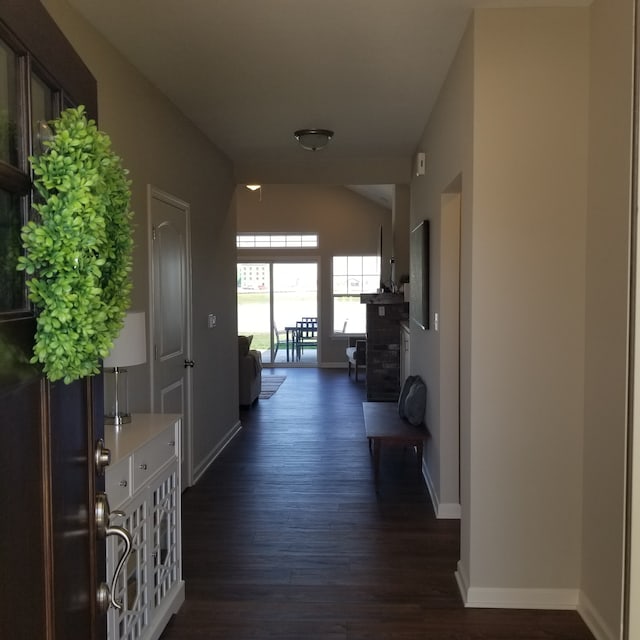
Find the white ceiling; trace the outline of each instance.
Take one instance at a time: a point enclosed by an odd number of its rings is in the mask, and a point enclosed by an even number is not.
[[[562,6],[590,4],[590,0],[180,0],[68,0],[191,119],[232,160],[240,177],[243,167],[253,167],[252,177],[260,179],[260,167],[271,165],[290,166],[313,163],[381,163],[390,159],[409,163],[474,7]],[[307,127],[332,128],[336,134],[326,149],[316,152],[303,151],[296,143],[292,131]]]

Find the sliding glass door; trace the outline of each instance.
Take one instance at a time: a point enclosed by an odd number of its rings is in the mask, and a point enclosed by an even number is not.
[[[317,327],[318,307],[318,273],[317,262],[245,262],[237,264],[238,334],[253,335],[251,348],[261,350],[264,365],[291,366],[313,366],[317,365],[318,335]]]

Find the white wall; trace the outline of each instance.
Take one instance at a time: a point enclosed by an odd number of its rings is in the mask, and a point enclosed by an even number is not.
[[[622,584],[621,580],[624,544],[626,402],[629,266],[632,120],[631,113],[632,104],[634,0],[596,0],[591,9],[591,81],[589,103],[589,136],[590,140],[587,232],[586,347],[583,493],[581,610],[594,624],[603,629],[605,637],[619,638],[621,614]]]
[[[461,194],[460,452],[461,548],[459,579],[468,604],[487,606],[577,607],[599,638],[618,638],[621,620],[624,513],[625,423],[631,115],[633,0],[597,1],[589,8],[476,10],[417,150],[427,152],[429,172],[412,180],[412,225],[424,216],[431,220],[431,305],[447,328],[447,295],[442,289],[452,270],[447,264],[451,234],[443,219],[455,194]],[[437,502],[446,505],[455,499],[455,484],[443,470],[454,464],[449,414],[456,396],[442,390],[453,355],[443,331],[421,331],[412,325],[411,367],[428,381],[427,421],[434,436],[425,457]]]
[[[427,153],[427,171],[424,176],[414,177],[411,184],[411,229],[426,217],[430,222],[430,330],[424,332],[416,322],[411,321],[411,371],[424,379],[428,389],[426,419],[431,435],[426,448],[426,463],[430,485],[438,513],[442,517],[459,515],[460,503],[469,504],[468,496],[470,460],[468,424],[470,420],[469,389],[471,322],[471,249],[473,164],[473,82],[474,29],[472,21],[468,27],[417,150]],[[460,263],[460,355],[456,343],[455,352],[447,351],[448,342],[441,339],[458,320],[449,316],[456,310],[443,306],[442,298],[448,294],[442,290],[444,271],[450,263],[448,253],[442,250],[442,194],[452,190],[461,193],[461,240],[463,244]],[[458,389],[453,390],[453,399],[441,373],[457,369],[460,362],[460,403],[458,407]],[[469,558],[468,518],[463,518],[461,540],[462,556]],[[466,425],[462,441],[458,441],[459,424],[454,421],[460,411],[461,422]],[[440,332],[434,330],[434,312],[439,312]],[[411,305],[416,304],[417,288],[411,287]],[[462,455],[462,482],[460,486],[458,458]]]
[[[569,605],[575,596],[580,574],[582,446],[584,395],[584,339],[588,62],[588,9],[583,9],[477,10],[475,20],[474,170],[472,251],[471,440],[470,505],[471,549],[467,570],[472,600],[496,599],[489,589],[504,589],[497,597],[512,600],[543,598],[551,604]]]
[[[132,208],[135,213],[135,241],[133,275],[133,309],[148,309],[148,259],[146,190],[149,183],[190,203],[192,230],[193,354],[196,366],[193,370],[193,458],[196,471],[208,460],[213,450],[238,421],[237,382],[237,347],[235,337],[235,219],[231,204],[234,187],[232,166],[228,159],[63,0],[46,0],[44,4],[98,81],[99,126],[110,135],[114,149],[130,172],[132,183]],[[150,407],[148,365],[131,369],[131,404],[134,411],[146,411]],[[206,330],[206,313],[217,313],[218,325],[217,330]]]
[[[588,58],[588,9],[477,10],[419,146],[428,156],[429,176],[413,179],[412,222],[425,212],[432,222],[432,310],[439,313],[445,296],[441,288],[448,253],[443,250],[443,193],[461,192],[461,466],[462,536],[460,575],[468,602],[483,606],[575,606],[580,573],[583,390]],[[430,397],[427,420],[435,437],[426,459],[440,502],[455,501],[455,481],[444,474],[456,455],[450,405],[455,400],[439,389],[445,359],[455,355],[440,347],[444,333],[412,331],[412,368],[426,378]]]

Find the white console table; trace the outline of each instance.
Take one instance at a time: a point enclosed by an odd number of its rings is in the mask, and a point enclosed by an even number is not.
[[[185,598],[185,588],[182,576],[181,549],[181,520],[180,453],[181,416],[169,414],[134,414],[132,422],[117,429],[111,425],[105,426],[105,445],[111,452],[111,464],[105,469],[106,491],[112,512],[116,510],[124,512],[124,517],[112,516],[111,523],[125,528],[131,535],[133,543],[131,552],[115,587],[114,594],[122,609],[110,608],[107,617],[108,640],[157,640],[172,615],[177,612]],[[107,582],[111,584],[115,569],[124,549],[124,543],[110,535],[107,542]]]

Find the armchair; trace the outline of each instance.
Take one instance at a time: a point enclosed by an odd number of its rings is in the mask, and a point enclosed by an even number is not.
[[[262,365],[261,352],[257,350],[251,350],[250,347],[253,336],[238,336],[238,343],[239,365],[239,405],[251,405],[259,396],[261,389],[261,377]]]

